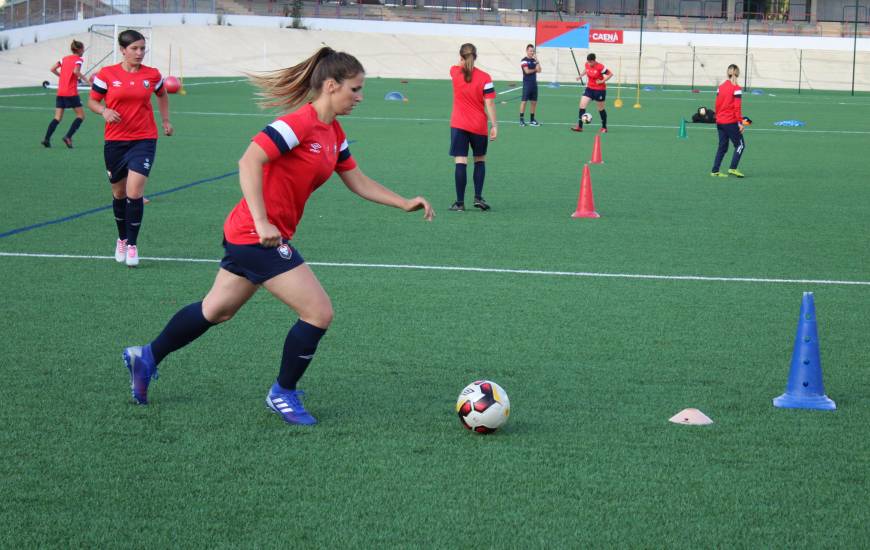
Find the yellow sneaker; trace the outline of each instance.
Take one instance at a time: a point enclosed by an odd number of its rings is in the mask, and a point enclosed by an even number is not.
[[[714,177],[727,178],[728,176],[727,174],[719,172],[711,172],[710,176]]]
[[[733,175],[736,177],[740,178],[744,178],[745,176],[744,174],[736,169],[729,169],[727,173]]]

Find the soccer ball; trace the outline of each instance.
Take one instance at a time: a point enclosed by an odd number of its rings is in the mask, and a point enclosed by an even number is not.
[[[583,122],[587,124],[591,122],[592,120],[592,115],[589,113],[584,113],[581,118]]]
[[[167,92],[171,94],[175,94],[179,91],[181,87],[180,82],[175,76],[169,76],[164,79],[164,86]]]
[[[510,403],[506,392],[496,383],[486,380],[477,380],[464,388],[457,399],[456,408],[460,421],[464,427],[477,433],[485,434],[494,432],[507,422],[510,412]]]

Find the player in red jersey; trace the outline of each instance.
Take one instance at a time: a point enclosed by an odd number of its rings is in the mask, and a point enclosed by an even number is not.
[[[156,69],[141,64],[147,49],[144,35],[134,30],[125,30],[118,35],[119,46],[124,59],[120,64],[103,67],[94,77],[88,105],[92,111],[102,116],[106,122],[105,131],[104,159],[113,194],[113,207],[118,233],[115,249],[115,260],[132,268],[139,264],[137,240],[143,218],[144,190],[155,158],[158,133],[151,104],[151,95],[156,93],[164,135],[173,135],[173,127],[169,119],[169,103],[160,72]]]
[[[449,68],[453,86],[453,107],[450,121],[451,131],[451,144],[449,154],[455,158],[455,180],[456,200],[450,208],[451,211],[465,211],[464,200],[467,178],[468,149],[470,144],[474,158],[474,166],[473,179],[475,191],[474,206],[482,211],[491,209],[482,196],[485,174],[485,162],[488,145],[487,133],[491,142],[497,138],[498,126],[496,115],[494,86],[490,75],[474,67],[477,56],[476,46],[467,42],[461,46],[459,63]],[[487,132],[487,116],[491,127]]]
[[[579,104],[578,124],[570,129],[576,132],[583,132],[583,116],[590,101],[596,101],[601,122],[601,133],[607,133],[607,114],[605,109],[606,91],[606,81],[613,77],[613,73],[606,67],[602,64],[596,61],[596,56],[593,52],[587,55],[587,62],[583,71],[577,78],[578,82],[585,75],[588,80],[587,85]]]
[[[265,105],[290,109],[305,105],[275,120],[254,137],[238,164],[243,198],[231,211],[224,224],[225,255],[212,288],[201,302],[193,303],[178,311],[155,340],[145,346],[126,347],[123,356],[130,373],[133,398],[140,404],[147,404],[147,389],[151,378],[156,378],[158,364],[172,352],[192,342],[216,324],[228,321],[262,286],[296,312],[299,318],[285,339],[279,375],[266,396],[266,405],[290,424],[313,424],[317,422],[303,407],[297,387],[333,317],[332,302],[297,249],[290,243],[309,196],[336,171],[349,190],[368,200],[407,211],[425,210],[424,218],[431,221],[435,213],[423,197],[405,199],[365,175],[357,166],[337,116],[348,115],[361,100],[365,75],[363,67],[355,57],[325,47],[298,65],[253,78],[263,96],[273,100]]]
[[[84,46],[81,41],[73,40],[70,47],[72,55],[65,56],[62,60],[55,63],[50,70],[54,74],[59,77],[56,99],[56,105],[55,114],[47,129],[42,145],[46,148],[50,147],[50,138],[63,118],[64,110],[68,108],[74,109],[76,117],[63,139],[64,144],[69,148],[73,147],[71,138],[79,128],[83,121],[85,116],[81,101],[78,92],[78,81],[85,81],[81,71],[83,60]]]
[[[718,88],[715,106],[717,126],[719,141],[711,173],[712,177],[726,177],[730,174],[740,178],[746,177],[737,168],[745,147],[743,135],[744,129],[744,118],[742,114],[742,90],[738,83],[740,72],[738,65],[730,64],[727,70],[727,78]],[[720,165],[727,151],[729,140],[734,144],[734,151],[729,169],[727,174],[720,172]]]

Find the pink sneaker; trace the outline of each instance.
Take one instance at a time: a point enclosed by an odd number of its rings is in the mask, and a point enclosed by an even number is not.
[[[125,262],[128,267],[134,267],[138,266],[139,262],[139,258],[136,244],[127,246],[126,258]]]
[[[116,262],[121,263],[125,263],[127,254],[127,243],[126,239],[117,239],[116,243],[115,258]]]

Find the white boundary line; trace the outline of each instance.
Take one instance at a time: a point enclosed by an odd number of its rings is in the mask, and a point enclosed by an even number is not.
[[[561,271],[491,268],[451,266],[340,262],[306,262],[311,266],[382,269],[486,273],[561,277],[627,279],[678,281],[685,281],[788,284],[870,286],[870,281],[848,281],[844,280],[738,277],[703,276],[693,275],[663,275],[645,274]],[[115,260],[111,256],[29,253],[0,252],[0,257],[17,257],[57,259]],[[217,259],[165,257],[142,257],[143,260],[189,263],[219,263]]]
[[[870,131],[852,130],[817,130],[797,129],[789,127],[777,128],[765,128],[751,127],[750,132],[771,132],[795,134],[831,134],[854,135],[869,135]],[[274,118],[274,114],[264,113],[203,112],[199,111],[173,111],[173,115],[212,116],[229,117],[257,117],[267,120]],[[433,118],[391,117],[363,116],[352,115],[345,120],[412,122],[430,122],[447,123],[450,119]],[[611,123],[610,126],[616,128],[664,129],[673,130],[679,126],[665,125],[651,125],[617,124]],[[53,111],[53,107],[14,106],[0,105],[0,109]],[[693,129],[710,130],[716,130],[715,125],[706,124],[702,125],[692,126]],[[575,123],[563,122],[550,122],[545,125],[571,126]],[[510,120],[506,121],[502,120],[498,122],[505,124],[518,124],[518,121]]]

